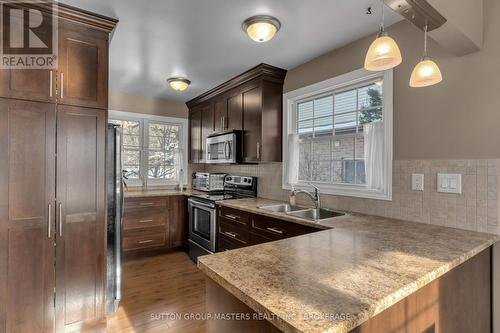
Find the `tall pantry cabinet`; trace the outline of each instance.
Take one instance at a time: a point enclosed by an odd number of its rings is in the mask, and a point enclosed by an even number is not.
[[[58,17],[58,70],[0,70],[0,333],[27,332],[34,333],[65,332],[99,328],[105,326],[105,239],[106,235],[105,206],[105,161],[108,82],[108,51],[109,35],[117,24],[117,20],[90,13],[60,3],[55,13]],[[47,15],[47,3],[33,4],[29,5]]]

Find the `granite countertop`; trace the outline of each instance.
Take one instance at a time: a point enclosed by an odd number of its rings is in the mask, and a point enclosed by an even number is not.
[[[128,190],[124,192],[126,198],[130,198],[153,197],[176,196],[183,195],[188,196],[192,195],[195,191],[188,189],[181,191],[177,189],[148,189],[146,190]]]
[[[301,236],[201,257],[198,260],[198,267],[208,276],[256,312],[279,318],[272,323],[285,332],[327,332],[346,333],[492,245],[500,238],[494,235],[385,218],[352,214],[334,219],[320,225],[325,228],[334,228]],[[218,204],[278,218],[278,213],[265,212],[256,207],[276,201],[257,199],[223,201]]]

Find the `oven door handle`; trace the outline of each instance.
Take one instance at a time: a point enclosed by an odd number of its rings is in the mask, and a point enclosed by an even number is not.
[[[229,141],[226,141],[224,144],[224,156],[226,160],[229,160],[230,156],[229,151],[230,145]]]
[[[193,207],[202,206],[202,207],[214,209],[215,207],[215,205],[207,204],[197,201],[191,199],[187,200],[190,202]]]

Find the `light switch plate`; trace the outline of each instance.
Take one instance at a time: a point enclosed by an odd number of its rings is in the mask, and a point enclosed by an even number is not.
[[[449,193],[462,194],[462,183],[461,174],[441,174],[440,172],[437,176],[437,192],[444,193]]]
[[[412,174],[412,190],[415,191],[424,191],[424,174]]]

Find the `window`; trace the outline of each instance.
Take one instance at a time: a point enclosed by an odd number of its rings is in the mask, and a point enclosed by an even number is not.
[[[284,133],[289,135],[284,141],[284,158],[283,187],[289,189],[292,183],[299,187],[312,183],[325,193],[382,199],[391,199],[392,157],[392,71],[372,73],[363,69],[284,94],[286,108],[284,126]],[[298,172],[291,172],[293,168],[298,168]]]
[[[110,122],[121,126],[123,134],[123,168],[128,179],[129,185],[136,186],[142,185],[143,180],[149,185],[162,185],[179,184],[181,174],[184,184],[187,180],[187,174],[180,170],[187,170],[187,159],[184,155],[188,148],[183,145],[187,144],[187,120],[176,118],[149,116],[141,116],[137,114],[115,111],[110,111]]]

